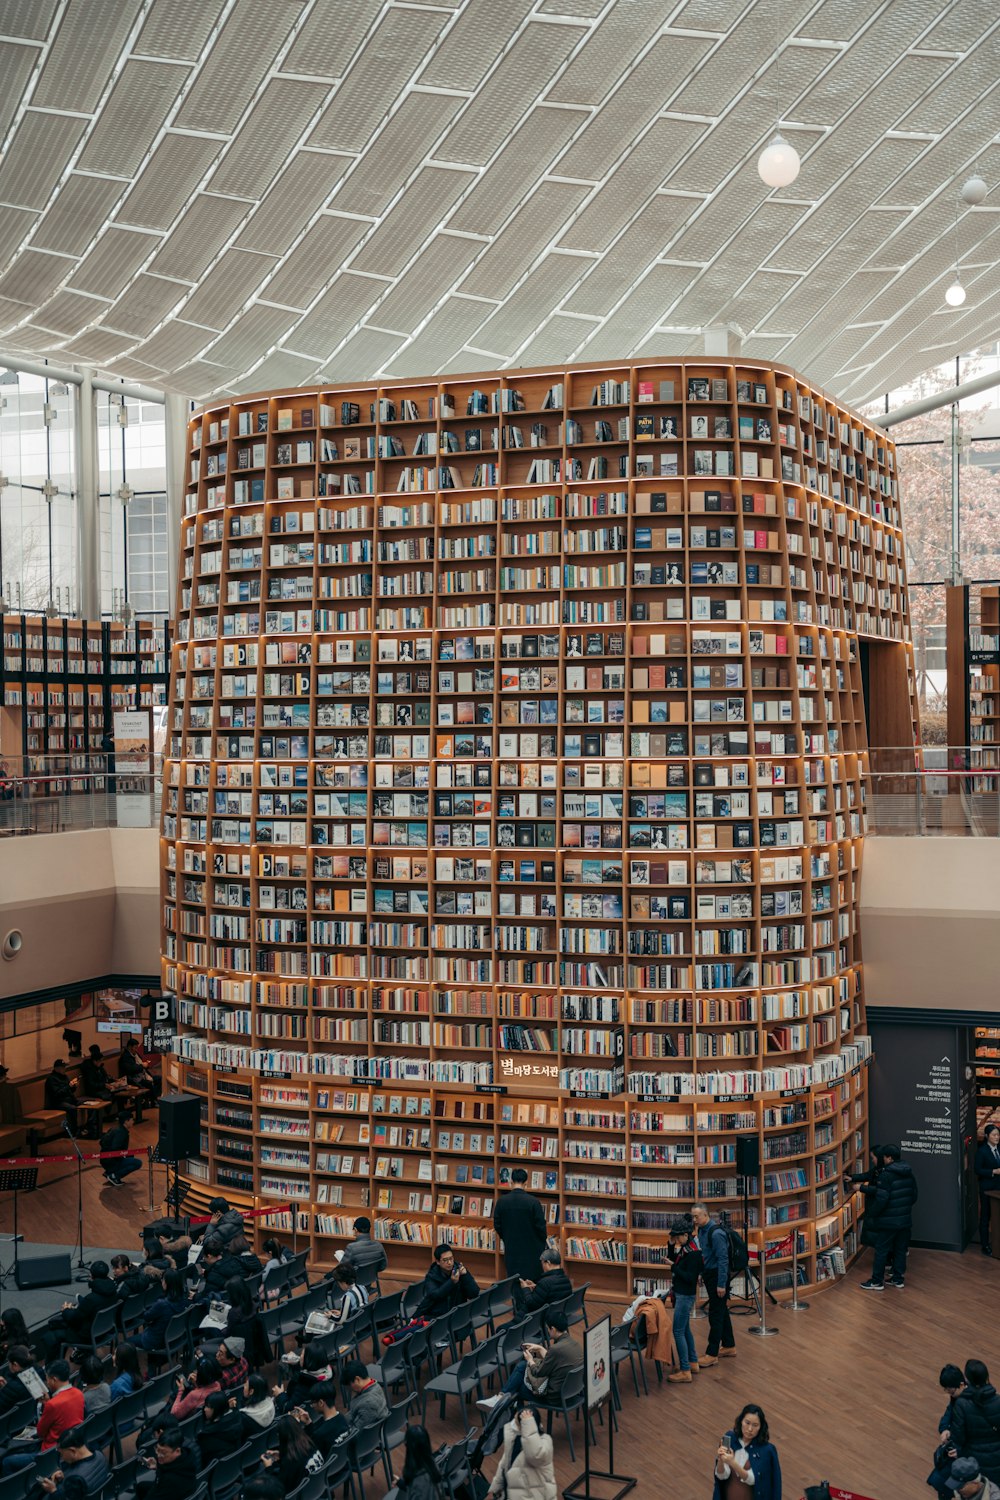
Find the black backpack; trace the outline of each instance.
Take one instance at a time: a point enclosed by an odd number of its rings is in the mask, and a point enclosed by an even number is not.
[[[749,1265],[749,1252],[747,1244],[743,1237],[734,1229],[728,1226],[719,1224],[714,1227],[723,1233],[727,1239],[729,1271],[730,1277],[746,1271]]]

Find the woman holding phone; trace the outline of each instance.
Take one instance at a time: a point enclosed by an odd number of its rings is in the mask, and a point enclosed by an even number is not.
[[[755,1500],[781,1500],[781,1473],[776,1447],[771,1443],[765,1414],[757,1404],[747,1404],[742,1408],[731,1430],[726,1432],[716,1454],[713,1500],[735,1500],[751,1492]]]

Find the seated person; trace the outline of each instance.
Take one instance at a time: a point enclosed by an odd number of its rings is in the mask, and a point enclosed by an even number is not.
[[[548,1246],[540,1255],[542,1274],[536,1283],[521,1277],[516,1294],[518,1312],[526,1314],[539,1310],[549,1303],[561,1300],[571,1295],[573,1291],[572,1283],[563,1268],[560,1250]]]
[[[461,1263],[457,1263],[454,1249],[450,1244],[441,1243],[433,1251],[434,1260],[424,1280],[423,1294],[416,1316],[430,1320],[446,1314],[455,1307],[477,1296],[480,1290],[474,1278]]]
[[[246,1238],[241,1223],[240,1232],[229,1239],[227,1245],[228,1253],[241,1261],[242,1275],[246,1277],[263,1271],[264,1267],[263,1263],[254,1251]]]
[[[161,1350],[165,1347],[166,1329],[172,1318],[185,1311],[189,1304],[187,1287],[182,1273],[174,1268],[162,1273],[163,1294],[146,1307],[144,1326],[138,1337],[138,1345],[146,1351]]]
[[[345,1361],[342,1374],[342,1379],[345,1390],[351,1396],[346,1419],[352,1436],[362,1429],[382,1421],[388,1414],[388,1406],[384,1390],[369,1374],[367,1366],[358,1359]]]
[[[144,1500],[188,1500],[198,1487],[198,1454],[196,1448],[184,1444],[180,1427],[175,1424],[167,1424],[158,1434],[153,1459],[147,1458],[141,1461],[147,1466],[155,1469],[155,1477],[151,1486],[141,1485],[140,1490]]]
[[[221,1371],[220,1382],[222,1390],[228,1392],[243,1387],[250,1373],[248,1361],[245,1357],[245,1341],[235,1336],[227,1336],[219,1346],[216,1358]]]
[[[115,1285],[117,1299],[122,1302],[131,1296],[144,1295],[151,1279],[144,1272],[142,1265],[134,1264],[126,1254],[116,1254],[110,1260],[110,1276]]]
[[[106,1409],[111,1403],[111,1389],[104,1377],[104,1361],[96,1355],[89,1355],[80,1363],[80,1380],[84,1395],[85,1417],[89,1417],[98,1411]]]
[[[289,1412],[311,1400],[313,1390],[320,1384],[333,1381],[333,1374],[328,1355],[321,1344],[307,1344],[303,1352],[300,1366],[297,1356],[285,1356],[284,1364],[293,1366],[286,1386],[276,1385],[274,1393],[279,1414]]]
[[[230,1394],[220,1390],[208,1396],[202,1408],[202,1424],[196,1433],[196,1440],[200,1455],[200,1468],[204,1469],[215,1460],[237,1451],[245,1441],[240,1413],[230,1405]]]
[[[62,1309],[49,1320],[46,1326],[35,1333],[36,1347],[44,1360],[56,1357],[63,1343],[77,1342],[86,1345],[90,1340],[91,1328],[97,1314],[106,1308],[114,1306],[117,1302],[115,1286],[109,1275],[109,1265],[101,1260],[94,1260],[89,1267],[88,1291],[75,1302],[64,1302]]]
[[[369,1304],[369,1295],[365,1286],[357,1284],[355,1269],[350,1263],[341,1262],[334,1274],[335,1287],[331,1297],[331,1317],[334,1323],[339,1324],[345,1322]]]
[[[193,1375],[188,1377],[178,1376],[176,1382],[177,1393],[170,1407],[170,1416],[179,1422],[201,1410],[210,1394],[221,1390],[221,1371],[218,1361],[213,1357],[198,1359]]]
[[[350,1434],[351,1428],[346,1418],[337,1409],[337,1391],[335,1383],[319,1383],[313,1390],[311,1400],[314,1413],[308,1427],[309,1434],[325,1458],[329,1456],[332,1448]],[[294,1414],[308,1421],[304,1409],[299,1407]]]
[[[227,1282],[233,1278],[243,1279],[242,1270],[239,1259],[229,1253],[221,1239],[214,1236],[205,1239],[202,1252],[197,1262],[201,1283],[195,1295],[195,1300],[206,1301],[213,1299],[221,1299]]]
[[[112,1403],[134,1393],[143,1387],[144,1381],[136,1346],[126,1341],[119,1341],[115,1348],[113,1364],[113,1376],[110,1389]]]
[[[55,1447],[63,1434],[83,1423],[85,1412],[83,1392],[70,1384],[70,1366],[66,1360],[56,1359],[48,1363],[45,1374],[45,1382],[48,1392],[36,1424],[37,1438],[27,1443],[20,1443],[16,1452],[9,1452],[3,1457],[2,1472],[7,1475],[32,1466],[39,1451],[48,1451]]]
[[[284,1486],[286,1495],[290,1493],[310,1474],[318,1472],[322,1466],[322,1456],[303,1426],[290,1414],[280,1418],[275,1427],[275,1446],[263,1455],[262,1464],[279,1478]]]
[[[77,1102],[75,1092],[77,1080],[69,1076],[66,1060],[58,1059],[53,1063],[51,1073],[46,1077],[44,1085],[44,1109],[49,1110],[56,1110],[65,1112],[71,1130],[75,1135],[77,1127]]]
[[[50,1478],[43,1478],[38,1481],[43,1491],[63,1500],[66,1481],[71,1477],[82,1482],[86,1496],[99,1497],[110,1478],[110,1470],[102,1453],[92,1451],[84,1439],[83,1430],[78,1427],[62,1434],[58,1441],[60,1466]]]
[[[9,1071],[6,1066],[0,1065],[0,1125],[5,1126],[17,1125],[23,1122],[24,1116],[22,1104],[18,1087],[9,1081]]]
[[[362,1216],[354,1221],[355,1238],[346,1245],[341,1258],[341,1264],[349,1264],[354,1268],[358,1282],[368,1287],[375,1283],[379,1274],[387,1268],[387,1255],[382,1243],[373,1239],[371,1234],[372,1224],[369,1218]]]
[[[234,1238],[238,1236],[245,1238],[245,1228],[243,1218],[238,1209],[231,1208],[224,1196],[210,1199],[209,1208],[210,1217],[204,1226],[195,1226],[192,1236],[194,1240],[212,1238],[220,1241],[227,1247]]]
[[[135,1116],[137,1124],[142,1122],[142,1107],[156,1107],[161,1088],[161,1081],[147,1069],[140,1055],[139,1042],[137,1037],[131,1035],[118,1059],[118,1075],[128,1086],[142,1091],[135,1099]]]
[[[242,1441],[246,1442],[250,1437],[271,1426],[276,1419],[276,1405],[265,1377],[258,1373],[250,1374],[244,1385],[243,1393],[244,1401],[239,1413],[242,1425]]]
[[[12,1345],[7,1352],[7,1375],[0,1378],[0,1417],[30,1401],[34,1402],[35,1398],[21,1377],[22,1373],[33,1369],[34,1365],[29,1348],[24,1345]],[[26,1414],[26,1422],[35,1420],[33,1410],[29,1418]]]
[[[87,1098],[109,1100],[112,1096],[112,1092],[121,1085],[112,1080],[104,1062],[103,1054],[99,1045],[95,1044],[89,1048],[88,1056],[81,1062],[80,1075],[83,1096]]]
[[[568,1331],[568,1321],[565,1313],[556,1308],[543,1313],[542,1321],[549,1341],[548,1349],[538,1344],[525,1344],[525,1359],[518,1362],[504,1386],[502,1391],[515,1396],[556,1404],[568,1374],[583,1368],[583,1349]],[[499,1400],[500,1395],[476,1403],[482,1409],[487,1410]]]

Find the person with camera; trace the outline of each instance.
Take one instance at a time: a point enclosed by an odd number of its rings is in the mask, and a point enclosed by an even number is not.
[[[781,1500],[782,1488],[781,1472],[776,1447],[771,1443],[765,1414],[758,1405],[748,1403],[742,1408],[731,1430],[726,1432],[716,1452],[714,1500],[736,1500],[750,1489],[755,1500]]]
[[[488,1497],[500,1496],[507,1500],[555,1500],[558,1494],[554,1466],[552,1437],[542,1430],[538,1412],[532,1406],[523,1406],[504,1427],[501,1458],[487,1493]]]
[[[671,1299],[673,1306],[673,1335],[678,1357],[679,1369],[668,1376],[668,1383],[691,1383],[692,1373],[700,1368],[690,1320],[696,1303],[698,1282],[704,1271],[704,1258],[698,1246],[692,1217],[686,1214],[674,1217],[669,1231],[668,1254],[672,1266]]]
[[[457,1258],[453,1247],[447,1243],[437,1245],[433,1253],[433,1262],[424,1280],[423,1295],[417,1310],[417,1317],[432,1320],[449,1312],[455,1307],[476,1297],[480,1290],[474,1278]]]

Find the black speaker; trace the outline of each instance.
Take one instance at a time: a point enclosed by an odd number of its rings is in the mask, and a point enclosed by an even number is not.
[[[754,1176],[758,1174],[760,1167],[760,1153],[759,1138],[755,1135],[742,1135],[736,1137],[735,1145],[736,1149],[736,1165],[738,1174],[744,1176]]]
[[[71,1257],[70,1252],[57,1252],[20,1258],[17,1265],[16,1282],[19,1289],[40,1288],[61,1285],[68,1285],[73,1280]]]
[[[162,1095],[159,1104],[159,1125],[158,1148],[161,1161],[175,1162],[200,1154],[200,1100],[195,1096],[179,1093]]]

